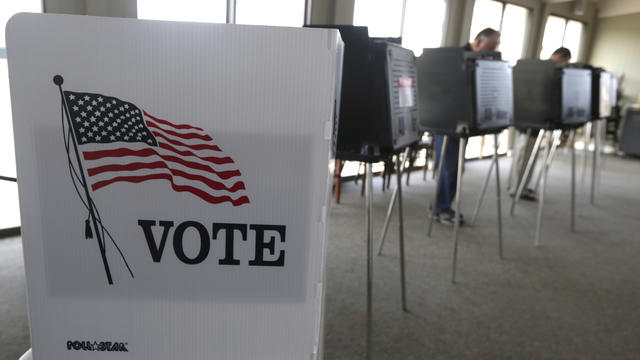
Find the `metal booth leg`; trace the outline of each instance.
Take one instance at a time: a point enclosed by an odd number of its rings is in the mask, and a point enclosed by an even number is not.
[[[575,145],[575,139],[576,133],[575,129],[572,129],[569,134],[568,144],[574,143]],[[565,156],[570,149],[567,147],[566,147],[563,149],[563,153]]]
[[[555,130],[552,137],[550,153],[548,159],[544,165],[548,167],[550,167],[551,164],[554,158],[558,143],[560,139],[562,131],[560,130]],[[538,174],[535,185],[534,189],[537,193],[539,186],[542,175],[542,169]]]
[[[536,228],[535,239],[535,246],[539,246],[541,229],[542,217],[546,188],[547,183],[548,167],[543,165],[542,172],[543,170],[541,187],[539,193],[539,204],[538,208]],[[551,137],[551,133],[547,131],[546,141],[543,158],[543,164],[545,164],[549,156],[550,148]]]
[[[401,296],[402,310],[407,313],[406,292],[405,263],[404,240],[403,217],[402,192],[402,169],[409,153],[410,148],[406,148],[402,161],[398,160],[396,164],[397,183],[396,187],[398,194],[397,196],[398,206],[399,234],[399,250],[400,262],[401,284]]]
[[[575,216],[576,200],[576,191],[575,187],[576,169],[575,139],[576,129],[572,129],[570,136],[570,141],[571,165],[571,213],[570,226],[571,232],[575,232],[575,222],[576,214]]]
[[[372,288],[373,266],[372,213],[372,163],[366,163],[365,168],[365,222],[366,242],[367,264],[367,281],[366,308],[366,359],[372,359],[372,332],[373,328],[372,323]]]
[[[584,146],[582,159],[581,182],[581,192],[584,185],[584,179],[586,174],[587,160],[589,151],[589,147],[591,135],[592,126],[592,122],[587,122],[584,127]]]
[[[401,189],[401,186],[396,186],[393,191],[391,197],[388,207],[380,238],[378,250],[377,255],[381,255],[386,237],[388,231],[388,227],[390,222],[392,213],[398,198],[398,194]],[[407,158],[410,149],[406,147],[402,160],[398,154],[397,162],[403,164]],[[401,177],[403,167],[401,166],[399,170],[396,165],[396,171]]]
[[[451,279],[452,283],[455,283],[457,260],[458,244],[458,232],[460,225],[460,211],[461,203],[462,183],[462,179],[463,165],[465,157],[464,151],[466,147],[467,138],[460,138],[459,153],[458,163],[457,178],[456,190],[455,203],[456,201],[455,217],[453,233],[453,248],[452,271],[452,277]]]
[[[598,120],[595,124],[594,139],[594,150],[592,160],[591,186],[590,191],[590,204],[595,206],[595,198],[596,176],[597,170],[599,163],[600,140],[602,120]]]
[[[393,191],[391,199],[388,208],[382,232],[378,251],[378,255],[381,254],[388,229],[388,227],[395,203],[398,202],[399,237],[400,264],[401,280],[401,292],[402,310],[407,312],[406,297],[405,259],[404,248],[403,208],[402,203],[402,171],[404,163],[408,157],[410,149],[407,147],[402,157],[398,156],[396,164],[397,185]]]
[[[489,169],[483,183],[481,192],[477,202],[471,219],[470,224],[472,226],[474,225],[485,195],[488,185],[490,179],[493,171],[493,167],[495,166],[495,160],[493,160],[490,165]]]
[[[448,135],[444,135],[442,144],[441,151],[440,161],[438,165],[435,192],[430,211],[429,225],[428,226],[427,236],[430,237],[432,232],[433,223],[436,205],[437,199],[440,189],[442,176],[442,172],[445,156],[446,151],[448,143]]]
[[[494,158],[496,178],[496,185],[497,215],[498,229],[499,251],[499,258],[503,260],[503,247],[502,224],[501,194],[501,192],[499,166],[498,147],[499,147],[498,140],[498,134],[494,134]]]
[[[514,215],[515,207],[521,195],[530,172],[532,171],[533,164],[538,152],[540,144],[544,135],[547,131],[541,129],[535,142],[534,147],[530,156],[527,163],[523,176],[519,179],[518,184],[517,190],[513,198],[511,203],[510,214],[512,216]]]
[[[606,136],[607,120],[603,119],[600,127],[599,142],[598,146],[599,150],[597,154],[598,158],[597,176],[596,181],[596,185],[595,189],[597,193],[600,188],[602,175],[602,171],[605,164],[605,160],[602,156],[604,153],[606,142]]]
[[[497,162],[493,159],[482,186],[482,189],[475,208],[469,225],[473,226],[474,225],[481,206],[482,205],[491,176],[493,169]],[[494,142],[495,140],[494,146],[496,147],[495,151],[496,153],[499,146],[499,142],[497,142],[498,134],[494,134]],[[530,133],[530,129],[528,129],[528,133]]]

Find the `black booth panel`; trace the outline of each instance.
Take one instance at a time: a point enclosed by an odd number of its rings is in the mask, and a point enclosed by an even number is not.
[[[456,135],[458,123],[471,124],[473,117],[473,87],[471,74],[467,70],[463,48],[438,48],[436,49],[424,49],[423,53],[416,61],[418,72],[418,80],[420,87],[418,95],[420,116],[419,117],[419,125],[422,130],[434,133]]]
[[[620,150],[627,154],[640,156],[640,110],[636,109],[628,109],[623,125],[620,143]]]
[[[592,91],[591,110],[592,120],[598,120],[602,118],[600,113],[601,93],[601,74],[605,71],[601,68],[597,68],[591,67],[592,71]]]
[[[526,128],[543,129],[552,127],[555,122],[558,122],[561,116],[560,107],[560,97],[559,90],[561,85],[559,76],[557,74],[555,65],[549,61],[531,60],[519,60],[514,69],[513,75],[514,81],[514,124],[520,128]]]
[[[391,120],[389,115],[391,111],[389,102],[390,96],[388,85],[387,62],[386,56],[388,43],[381,41],[374,41],[371,47],[369,64],[366,72],[369,78],[369,82],[366,89],[361,88],[360,92],[364,103],[363,106],[367,107],[370,118],[361,128],[363,135],[363,142],[368,146],[374,146],[384,153],[390,152],[392,147],[392,135]]]
[[[569,128],[579,126],[590,120],[592,95],[592,85],[591,70],[570,67],[566,64],[560,64],[547,60],[521,59],[514,68],[514,89],[515,125],[520,128],[547,129],[554,129]]]
[[[412,111],[417,116],[417,104],[399,107],[397,96],[397,76],[412,78],[416,87],[417,81],[413,52],[382,39],[369,38],[367,28],[347,25],[313,25],[310,27],[335,28],[339,30],[344,43],[344,56],[336,157],[345,160],[376,161],[397,151],[407,145],[420,139],[422,133],[417,131],[416,126],[409,126]],[[402,125],[398,120],[403,120]]]

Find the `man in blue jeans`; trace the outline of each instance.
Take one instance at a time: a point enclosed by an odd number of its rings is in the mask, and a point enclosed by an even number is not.
[[[444,157],[444,162],[441,175],[440,186],[436,201],[435,212],[435,220],[441,223],[453,225],[455,217],[455,212],[451,207],[456,195],[457,187],[457,173],[459,150],[460,138],[455,136],[449,136],[447,147],[444,154],[441,154],[442,146],[444,135],[438,134],[434,134],[434,143],[436,155],[436,167],[443,155]],[[495,51],[500,43],[500,33],[493,29],[487,28],[478,33],[473,42],[466,44],[463,48],[467,51],[483,52],[490,51]],[[460,226],[465,222],[462,215],[460,213]]]

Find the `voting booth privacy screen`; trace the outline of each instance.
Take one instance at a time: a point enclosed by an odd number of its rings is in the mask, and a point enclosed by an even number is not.
[[[608,118],[613,115],[613,109],[616,105],[617,99],[617,79],[614,74],[608,72],[604,69],[599,67],[587,66],[587,67],[592,73],[592,104],[592,120],[599,120]]]
[[[420,89],[419,96],[420,126],[422,130],[440,134],[472,136],[500,131],[513,123],[513,88],[512,69],[508,62],[499,60],[501,55],[495,52],[483,53],[466,52],[461,48],[455,48],[443,48],[425,49],[420,57],[416,59]]]
[[[344,160],[375,161],[390,155],[419,140],[422,134],[418,127],[418,81],[413,52],[383,39],[369,38],[367,28],[347,25],[309,25],[313,27],[339,29],[345,46],[337,146],[337,157]]]
[[[611,73],[604,71],[600,73],[599,86],[599,112],[600,118],[609,118],[612,114],[612,109],[615,105],[615,98],[616,94],[613,90],[614,77]]]
[[[545,129],[555,129],[568,128],[580,126],[591,119],[592,79],[592,74],[590,70],[553,62],[549,60],[523,59],[518,61],[514,69],[515,126],[522,128]]]
[[[327,209],[331,176],[329,169],[336,88],[339,79],[341,42],[338,31],[327,30],[169,22],[59,15],[18,14],[7,25],[7,43],[33,356],[35,360],[104,359],[313,359],[317,354],[320,330]]]

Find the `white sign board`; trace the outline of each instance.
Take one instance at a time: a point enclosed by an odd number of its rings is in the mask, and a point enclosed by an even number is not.
[[[342,48],[338,31],[329,30],[150,21],[61,15],[18,14],[7,24],[7,42],[33,354],[35,360],[104,359],[314,359],[319,336],[327,210],[331,177],[329,167],[334,102]]]

